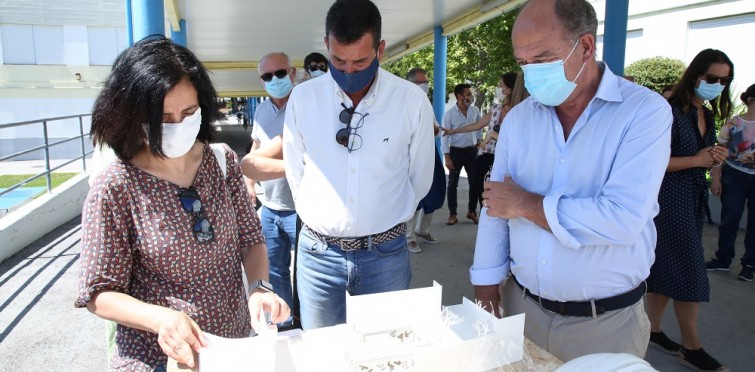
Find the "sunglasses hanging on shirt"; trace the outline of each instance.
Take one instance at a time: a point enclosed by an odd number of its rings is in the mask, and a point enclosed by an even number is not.
[[[180,188],[178,196],[181,204],[184,209],[195,217],[195,219],[192,225],[192,229],[196,239],[201,243],[212,241],[214,238],[214,233],[213,228],[208,218],[206,217],[199,194],[194,188]]]
[[[362,145],[362,137],[356,131],[363,126],[365,117],[369,116],[369,113],[363,114],[355,111],[354,108],[347,108],[342,102],[341,105],[344,109],[340,112],[339,117],[340,122],[346,125],[346,128],[339,129],[336,134],[336,142],[341,145],[347,148],[349,153],[360,149]],[[358,122],[353,127],[351,123],[354,115],[360,115]]]

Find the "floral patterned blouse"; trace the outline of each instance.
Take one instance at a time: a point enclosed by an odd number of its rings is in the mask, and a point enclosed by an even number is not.
[[[505,114],[503,106],[500,104],[496,104],[491,108],[492,114],[489,123],[487,126],[487,135],[490,135],[493,131],[494,126],[502,124],[501,116]],[[491,138],[484,146],[478,150],[478,156],[486,153],[494,154],[497,140]]]
[[[200,166],[192,186],[200,197],[204,212],[214,229],[214,240],[199,244],[192,229],[196,217],[183,208],[178,196],[180,186],[151,175],[125,161],[115,161],[99,174],[89,193],[82,212],[82,251],[80,261],[79,295],[75,307],[85,307],[100,290],[111,290],[128,294],[141,301],[167,307],[186,313],[205,331],[224,337],[248,337],[251,328],[249,312],[242,279],[242,250],[264,241],[259,222],[244,184],[235,153],[225,145],[227,174],[225,178],[210,147],[205,145]],[[116,336],[116,350],[109,367],[114,370],[149,371],[168,362],[157,341],[157,335],[118,324]]]

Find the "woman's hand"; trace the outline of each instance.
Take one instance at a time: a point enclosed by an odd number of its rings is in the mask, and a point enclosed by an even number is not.
[[[454,129],[450,129],[442,128],[441,126],[440,130],[443,131],[443,136],[446,136],[456,134],[456,131]]]
[[[721,164],[725,159],[727,155],[727,150],[721,146],[710,146],[702,149],[697,152],[695,156],[697,163],[698,167],[709,168],[715,165]]]
[[[711,194],[715,195],[716,196],[720,196],[722,191],[722,184],[720,180],[721,179],[717,179],[713,178],[711,183],[710,190]]]
[[[185,364],[192,368],[196,367],[196,361],[194,357],[194,352],[199,352],[200,348],[207,345],[206,340],[199,326],[186,314],[176,311],[171,310],[170,313],[161,319],[158,328],[158,342],[164,353],[178,362]]]
[[[249,308],[252,322],[252,326],[256,332],[259,332],[259,325],[257,321],[260,317],[262,312],[270,314],[270,321],[274,324],[280,323],[286,321],[290,316],[290,309],[284,300],[274,293],[270,292],[263,292],[253,292],[249,298]]]

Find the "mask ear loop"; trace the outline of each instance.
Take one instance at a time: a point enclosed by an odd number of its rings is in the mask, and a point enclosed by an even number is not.
[[[579,43],[579,38],[578,38],[569,54],[564,60],[564,62],[570,58],[570,57],[576,49],[576,48]],[[577,80],[584,68],[586,64],[584,61],[577,75],[571,82],[573,83]]]

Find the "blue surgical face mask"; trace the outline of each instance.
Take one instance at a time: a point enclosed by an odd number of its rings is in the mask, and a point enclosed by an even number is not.
[[[710,84],[705,81],[700,79],[699,87],[695,88],[695,92],[697,96],[703,100],[712,100],[718,97],[724,89],[724,85],[717,82],[712,84]]]
[[[559,60],[551,62],[523,65],[522,69],[524,73],[525,86],[532,97],[539,103],[549,106],[557,106],[563,103],[571,94],[577,86],[575,82],[584,68],[585,64],[583,63],[582,67],[573,81],[568,81],[565,76],[564,65],[565,61],[571,56],[579,42],[579,39],[574,45],[568,56],[563,60]]]
[[[268,82],[265,82],[265,90],[271,97],[276,98],[284,98],[289,94],[293,87],[290,77],[288,75],[282,78],[274,77]]]
[[[378,71],[379,65],[377,55],[373,61],[367,69],[361,71],[350,73],[345,73],[336,69],[329,60],[329,70],[333,78],[340,87],[349,94],[355,93],[365,88],[373,79]]]
[[[309,73],[311,77],[311,78],[315,78],[323,75],[327,72],[317,69],[319,70],[310,71]]]

